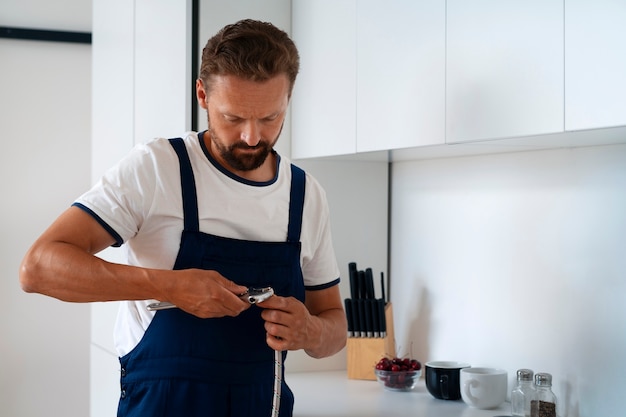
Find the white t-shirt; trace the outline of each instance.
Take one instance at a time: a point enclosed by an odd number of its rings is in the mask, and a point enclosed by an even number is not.
[[[113,168],[109,170],[93,188],[79,198],[75,204],[91,213],[126,249],[128,264],[159,269],[172,269],[178,253],[183,224],[179,158],[167,139],[159,138],[137,146]],[[291,180],[290,161],[280,156],[276,178],[266,183],[252,182],[236,176],[222,168],[208,153],[194,131],[183,137],[191,161],[197,189],[200,231],[229,238],[259,241],[286,241]],[[301,263],[305,287],[310,290],[325,288],[339,283],[339,271],[332,243],[328,206],[325,193],[317,181],[307,173],[301,237]],[[123,356],[138,344],[154,315],[145,307],[154,300],[121,302],[115,329],[115,345],[119,355]]]

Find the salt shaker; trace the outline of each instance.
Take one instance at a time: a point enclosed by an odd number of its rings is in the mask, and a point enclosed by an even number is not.
[[[534,397],[535,391],[533,384],[533,371],[529,369],[519,369],[517,372],[517,385],[511,393],[511,411],[513,417],[530,417],[531,411],[530,407],[531,401]]]
[[[531,417],[556,417],[556,404],[557,402],[556,397],[551,388],[552,384],[552,376],[548,373],[537,373],[535,376],[535,393],[531,402]]]

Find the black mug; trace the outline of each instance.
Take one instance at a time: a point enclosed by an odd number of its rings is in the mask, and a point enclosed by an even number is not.
[[[460,384],[460,369],[471,367],[466,363],[450,361],[432,361],[425,364],[425,380],[426,386],[430,394],[437,399],[450,400],[457,400],[461,399]]]

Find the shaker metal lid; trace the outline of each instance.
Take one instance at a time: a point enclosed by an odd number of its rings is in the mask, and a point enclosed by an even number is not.
[[[517,371],[517,380],[520,381],[533,381],[533,376],[534,372],[532,370],[528,369],[520,369],[518,370]]]
[[[551,386],[552,384],[552,375],[548,373],[537,373],[535,376],[535,385],[540,386]]]

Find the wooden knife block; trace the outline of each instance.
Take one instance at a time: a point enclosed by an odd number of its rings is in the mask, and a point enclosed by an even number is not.
[[[367,338],[349,337],[347,340],[347,373],[349,379],[376,380],[374,369],[375,364],[384,356],[393,357],[396,355],[395,350],[395,344],[393,320],[392,306],[390,302],[385,306],[386,328],[386,337],[382,338]]]

